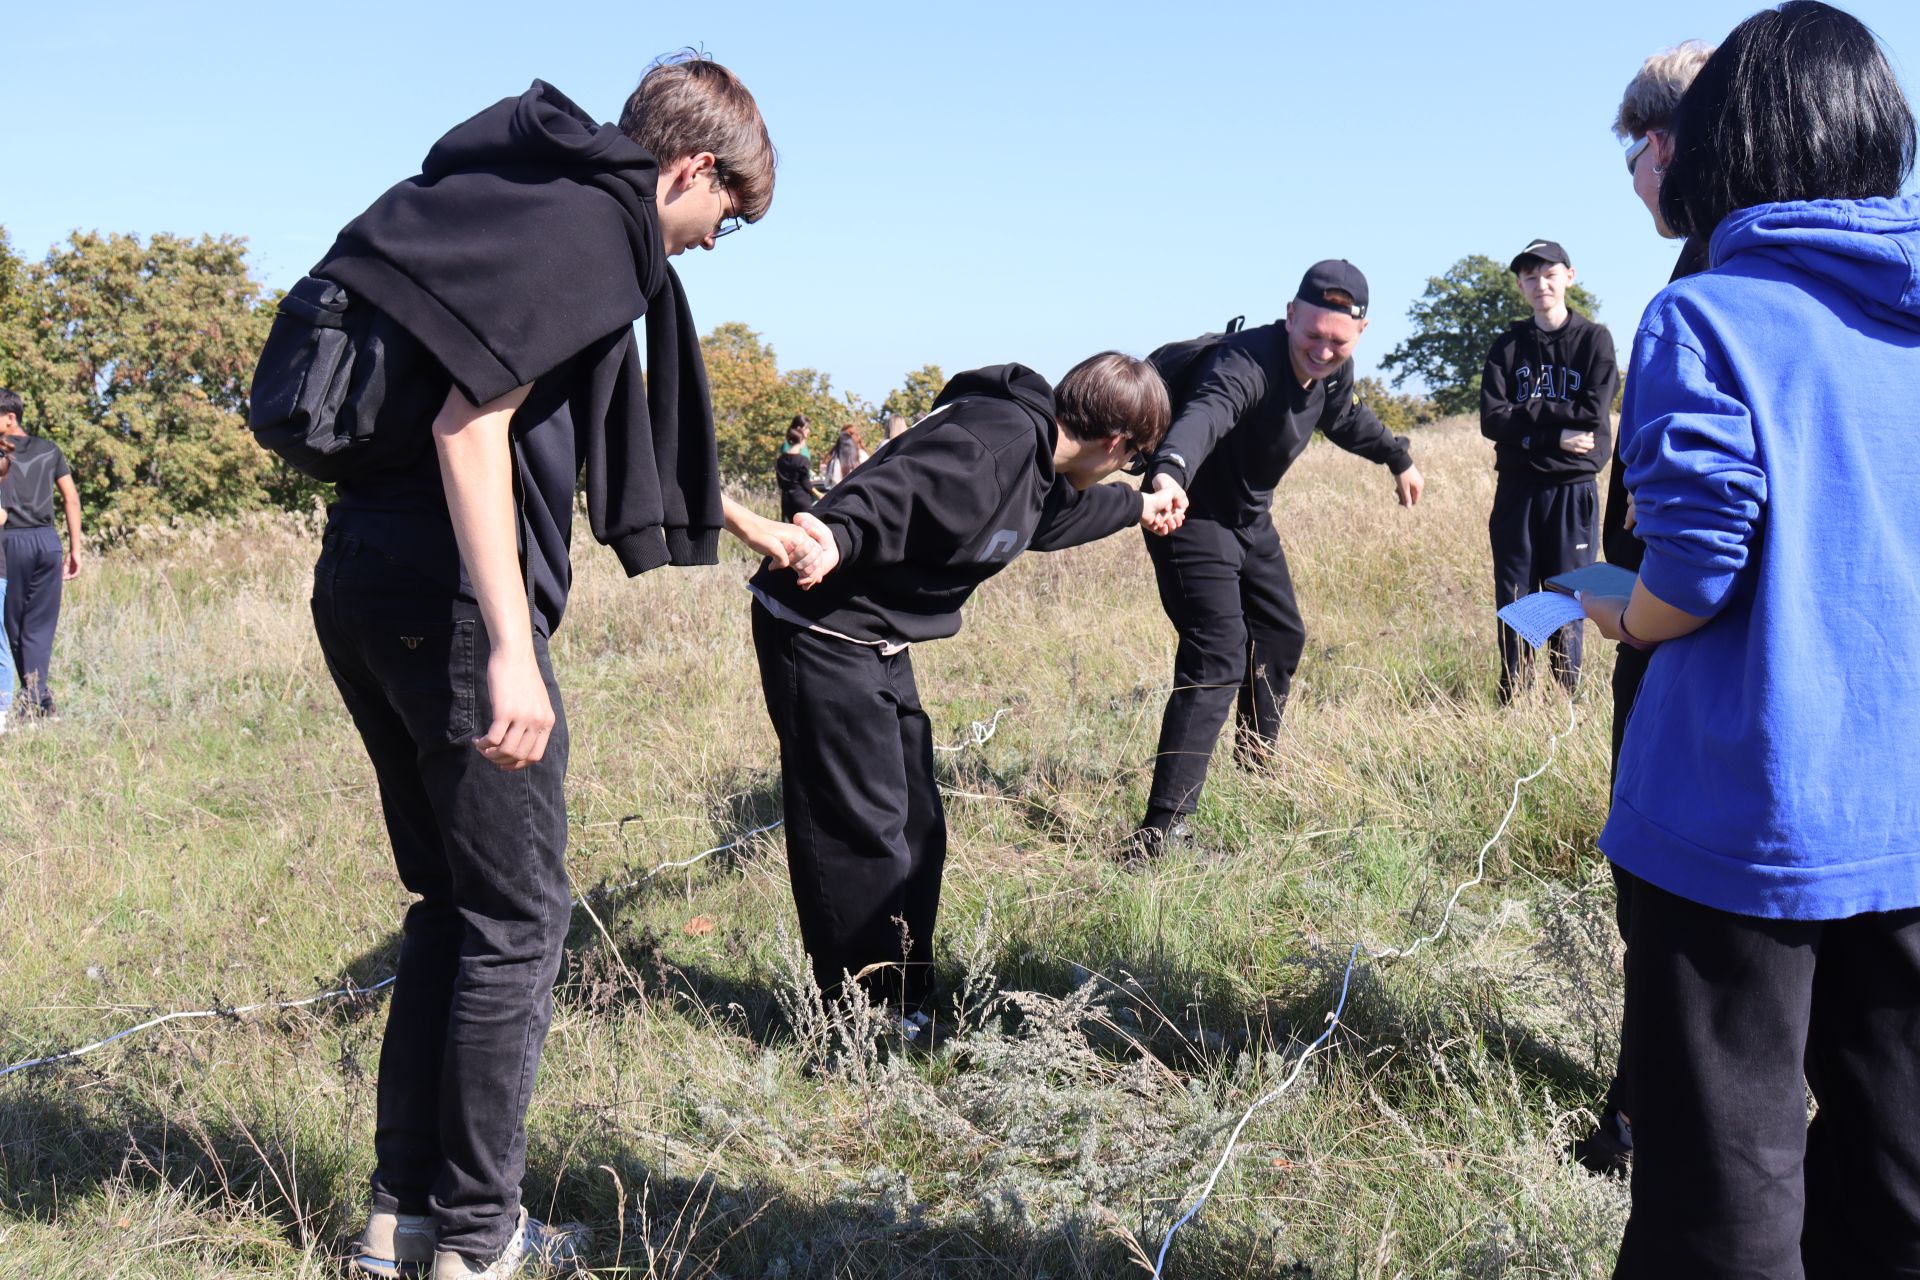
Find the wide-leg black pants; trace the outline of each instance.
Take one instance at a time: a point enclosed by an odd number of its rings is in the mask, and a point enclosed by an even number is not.
[[[1546,487],[1503,475],[1497,483],[1489,524],[1497,609],[1543,588],[1546,578],[1591,564],[1596,560],[1598,495],[1596,482],[1588,480]],[[1503,623],[1497,623],[1500,648],[1499,695],[1507,701],[1531,674],[1532,652],[1523,639]],[[1570,692],[1576,688],[1583,654],[1583,626],[1571,624],[1555,633],[1549,643],[1553,675]]]
[[[1614,1274],[1620,1280],[1913,1280],[1920,1275],[1920,909],[1826,921],[1763,920],[1712,909],[1635,878],[1632,883],[1625,1019],[1634,1049],[1626,1064],[1633,1105],[1632,1210]],[[1810,1085],[1817,1111],[1809,1126],[1805,1088]]]
[[[907,649],[888,656],[877,648],[821,634],[777,619],[756,601],[753,607],[753,635],[768,711],[781,747],[782,783],[789,872],[804,943],[822,992],[833,995],[846,975],[856,976],[871,993],[913,1011],[930,991],[934,933],[948,837],[935,777],[931,724],[921,705]]]
[[[1237,706],[1236,754],[1244,760],[1258,760],[1274,743],[1294,675],[1304,650],[1306,637],[1284,551],[1270,517],[1239,528],[1191,516],[1173,535],[1145,537],[1163,607],[1178,632],[1173,688],[1163,718],[1149,801],[1149,808],[1182,815],[1196,808],[1216,741],[1231,708]]]

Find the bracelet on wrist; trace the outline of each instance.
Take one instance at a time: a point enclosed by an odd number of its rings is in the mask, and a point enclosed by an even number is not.
[[[1623,643],[1640,650],[1650,650],[1656,646],[1658,642],[1645,641],[1633,635],[1627,624],[1626,617],[1628,609],[1623,608],[1619,619],[1618,628]]]

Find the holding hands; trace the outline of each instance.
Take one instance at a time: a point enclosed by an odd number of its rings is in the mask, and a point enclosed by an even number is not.
[[[821,521],[809,513],[802,512],[796,515],[794,525],[805,541],[805,547],[795,557],[791,566],[795,571],[799,586],[804,590],[817,585],[838,565],[840,558],[838,545],[830,529]]]
[[[1164,536],[1179,528],[1183,523],[1189,500],[1185,490],[1165,473],[1155,476],[1151,491],[1143,495],[1143,510],[1140,523],[1143,528],[1159,536]]]

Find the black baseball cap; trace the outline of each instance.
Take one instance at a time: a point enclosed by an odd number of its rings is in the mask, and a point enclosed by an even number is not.
[[[1296,300],[1361,319],[1366,318],[1369,298],[1367,281],[1359,269],[1345,259],[1331,259],[1319,262],[1310,267],[1303,277],[1296,295]],[[1351,306],[1326,298],[1329,291],[1342,291],[1354,300]]]
[[[1566,251],[1559,243],[1548,240],[1534,239],[1510,262],[1510,271],[1516,274],[1521,271],[1524,263],[1529,259],[1537,259],[1550,264],[1572,265]]]

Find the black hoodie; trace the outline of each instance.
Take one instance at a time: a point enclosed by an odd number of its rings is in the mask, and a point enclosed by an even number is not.
[[[1566,323],[1553,332],[1543,330],[1531,317],[1514,323],[1495,341],[1482,372],[1481,433],[1495,443],[1495,468],[1502,478],[1549,486],[1591,479],[1610,456],[1612,433],[1611,407],[1618,376],[1614,347],[1608,330],[1571,309]],[[1596,445],[1587,454],[1569,454],[1559,446],[1563,430],[1591,431]]]
[[[524,558],[537,624],[549,632],[559,621],[570,582],[569,540],[575,490],[584,464],[590,528],[633,575],[663,564],[714,563],[722,512],[708,387],[694,325],[661,239],[655,200],[658,163],[614,126],[597,124],[557,90],[537,80],[523,96],[503,100],[450,131],[430,150],[419,175],[393,187],[343,230],[312,274],[333,280],[400,323],[471,402],[480,406],[527,382],[534,388],[514,419]],[[341,508],[447,517],[436,461],[430,449],[404,474],[376,474],[341,485]],[[646,315],[647,373],[643,381],[632,325]]]
[[[887,443],[815,506],[812,513],[834,532],[841,562],[819,585],[802,592],[791,571],[763,567],[749,585],[785,613],[857,641],[885,644],[931,640],[953,635],[960,629],[960,609],[975,589],[1025,550],[1056,551],[1106,537],[1140,521],[1143,497],[1129,485],[1101,484],[1079,491],[1053,470],[1056,431],[1052,388],[1037,373],[1017,363],[959,373],[942,390],[932,413],[903,435]]]
[[[1307,446],[1317,429],[1345,450],[1387,466],[1396,477],[1413,465],[1406,438],[1391,434],[1354,394],[1354,367],[1351,359],[1332,375],[1302,387],[1293,371],[1284,323],[1277,322],[1230,334],[1205,350],[1175,382],[1173,423],[1154,458],[1150,478],[1166,473],[1189,492],[1190,516],[1240,528],[1271,516],[1274,487]]]

